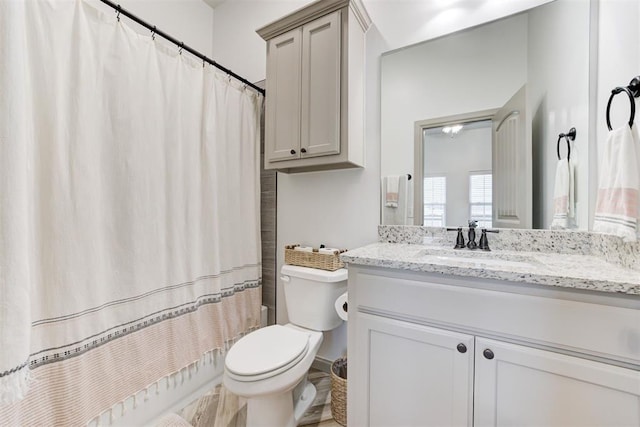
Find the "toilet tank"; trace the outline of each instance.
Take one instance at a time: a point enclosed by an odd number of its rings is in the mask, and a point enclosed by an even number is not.
[[[335,271],[329,271],[299,266],[283,265],[281,271],[288,316],[291,323],[309,329],[319,331],[328,331],[337,327],[343,322],[338,316],[334,306],[336,299],[347,290],[347,270],[343,268]]]

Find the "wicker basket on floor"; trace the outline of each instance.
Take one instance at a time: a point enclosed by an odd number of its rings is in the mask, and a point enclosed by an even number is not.
[[[342,364],[345,368],[345,372],[344,374],[346,377],[346,358],[340,358],[333,362],[331,369],[331,410],[334,420],[342,426],[346,426],[347,422],[347,379],[338,375],[337,371],[338,371],[337,367]]]
[[[340,253],[345,252],[345,250],[336,251],[331,254],[327,254],[316,252],[307,252],[293,249],[298,245],[287,245],[285,248],[285,264],[307,267],[331,271],[334,271],[344,267],[344,263],[340,259]]]

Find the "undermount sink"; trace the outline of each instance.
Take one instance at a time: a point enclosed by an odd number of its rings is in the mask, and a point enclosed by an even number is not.
[[[497,268],[502,267],[506,268],[521,267],[533,267],[540,263],[532,257],[528,255],[511,253],[483,251],[481,250],[474,250],[462,249],[458,250],[446,248],[428,248],[418,252],[417,256],[426,260],[430,259],[437,263],[452,264],[458,264],[462,263],[466,265],[478,267],[490,267]]]

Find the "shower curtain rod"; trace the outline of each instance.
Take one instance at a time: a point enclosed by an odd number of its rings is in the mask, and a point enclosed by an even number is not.
[[[151,31],[152,35],[158,35],[179,47],[181,50],[185,50],[203,61],[212,65],[232,77],[249,86],[263,95],[265,95],[265,90],[252,83],[246,79],[226,68],[197,51],[181,42],[164,32],[160,30],[128,11],[124,9],[118,4],[116,4],[109,0],[99,0],[103,3],[114,9],[118,15],[118,20],[120,15],[123,15]]]

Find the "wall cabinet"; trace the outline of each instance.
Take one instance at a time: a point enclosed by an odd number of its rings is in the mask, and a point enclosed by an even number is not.
[[[286,172],[295,172],[363,166],[364,162],[364,103],[364,34],[371,22],[361,4],[352,0],[320,0],[257,31],[267,42],[267,63],[265,121],[265,169],[276,169]]]
[[[640,300],[617,297],[603,297],[582,293],[562,292],[522,286],[515,293],[512,284],[482,280],[470,280],[349,265],[349,350],[348,424],[360,426],[511,426],[515,425],[548,426],[640,426],[640,349],[635,343],[640,334]],[[587,327],[596,319],[602,327],[586,331],[562,332],[553,326],[556,321],[570,326],[582,322]],[[612,335],[617,345],[610,346],[603,337]]]

